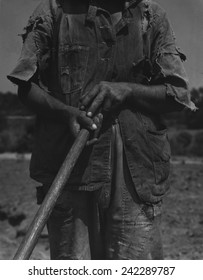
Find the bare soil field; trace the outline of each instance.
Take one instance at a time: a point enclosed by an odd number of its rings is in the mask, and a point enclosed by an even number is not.
[[[173,159],[171,178],[171,191],[167,198],[165,198],[164,203],[162,225],[163,239],[165,255],[165,259],[177,260],[178,259],[184,260],[203,259],[203,159],[193,160],[189,158]],[[28,170],[29,160],[23,157],[18,157],[14,159],[7,157],[8,158],[0,157],[0,260],[12,259],[15,252],[26,232],[27,227],[31,221],[38,207],[35,202],[35,187],[37,184],[29,178]],[[32,255],[31,259],[49,259],[49,248],[46,228],[41,235],[40,239]]]

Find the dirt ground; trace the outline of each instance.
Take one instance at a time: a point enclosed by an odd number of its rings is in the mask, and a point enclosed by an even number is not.
[[[172,183],[171,192],[164,202],[162,230],[165,256],[165,259],[177,260],[178,259],[184,260],[189,259],[203,259],[203,159],[195,160],[194,161],[187,158],[173,159],[171,181]],[[36,183],[29,179],[28,171],[29,161],[21,156],[14,159],[5,159],[0,157],[0,260],[12,259],[20,242],[25,235],[27,226],[31,221],[37,209],[35,202],[35,189]],[[44,230],[32,255],[31,259],[49,259],[49,248],[47,235],[47,231]]]

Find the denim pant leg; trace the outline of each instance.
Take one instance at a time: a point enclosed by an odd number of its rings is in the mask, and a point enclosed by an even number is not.
[[[50,250],[51,260],[58,260],[62,259],[71,260],[81,260],[100,259],[104,259],[104,246],[103,237],[101,234],[100,218],[97,200],[100,190],[95,192],[79,191],[69,191],[65,189],[59,198],[48,220],[47,225],[49,237]],[[42,194],[38,200],[39,204],[42,202],[43,198],[46,194],[49,187],[48,186],[44,186],[38,189],[38,199],[40,193]]]
[[[62,194],[59,198],[56,205],[53,210],[51,215],[47,223],[48,232],[49,236],[50,250],[51,259],[57,260],[64,259],[70,260],[91,259],[90,251],[89,236],[89,220],[90,206],[88,202],[88,193],[82,192],[72,192],[64,190]]]
[[[69,191],[65,189],[59,198],[55,207],[48,221],[48,226],[51,256],[51,259],[68,259],[72,260],[105,259],[129,259],[133,260],[146,259],[163,259],[161,236],[160,229],[161,203],[154,205],[147,205],[141,202],[136,193],[127,165],[123,150],[123,145],[118,124],[114,128],[115,141],[112,147],[115,147],[112,165],[113,175],[111,187],[105,185],[102,189],[93,192],[75,191]],[[44,195],[48,188],[44,186]]]
[[[154,205],[146,205],[141,201],[136,193],[127,165],[123,150],[123,145],[118,124],[114,128],[114,133],[115,137],[113,159],[113,170],[112,195],[110,207],[108,210],[107,218],[106,237],[105,247],[106,249],[106,259],[129,259],[133,260],[146,259],[163,259],[163,254],[160,230],[160,223],[161,203]]]

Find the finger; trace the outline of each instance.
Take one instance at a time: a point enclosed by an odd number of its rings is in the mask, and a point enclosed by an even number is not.
[[[94,136],[93,139],[96,138],[94,139],[98,139],[101,128],[101,127],[94,132]]]
[[[81,105],[83,106],[80,106],[80,110],[85,111],[85,106]]]
[[[84,108],[88,106],[90,103],[95,97],[98,94],[99,90],[99,85],[96,85],[96,87],[95,85],[91,91],[87,92],[87,94],[81,97],[80,100],[80,101],[82,104],[80,108]]]
[[[97,129],[97,126],[92,119],[87,117],[85,112],[81,112],[79,120],[79,124],[83,127],[89,130],[93,131]]]
[[[103,121],[103,116],[101,113],[99,114],[93,119],[95,123],[97,126],[97,130],[95,130],[94,135],[93,137],[96,138],[98,138],[102,125]]]
[[[87,140],[86,146],[90,146],[98,142],[98,139],[96,138],[94,138],[92,139],[88,141]]]
[[[100,108],[104,101],[106,93],[106,91],[101,91],[95,98],[92,103],[87,112],[87,116],[90,117],[92,117],[95,112]]]
[[[94,117],[93,120],[94,122],[97,126],[97,130],[94,131],[92,137],[90,141],[89,139],[86,145],[89,146],[94,144],[98,142],[98,138],[101,127],[102,126],[103,116],[100,112],[99,114]]]
[[[103,110],[108,112],[109,111],[110,111],[112,104],[111,100],[108,98],[107,97],[104,101],[103,108]]]
[[[97,127],[97,129],[102,125],[103,119],[103,114],[100,113],[94,117],[93,120]]]
[[[97,114],[93,119],[93,121],[97,126],[98,127],[103,120],[103,114],[101,113]]]

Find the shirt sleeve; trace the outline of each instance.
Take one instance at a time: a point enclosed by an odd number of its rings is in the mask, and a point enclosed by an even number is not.
[[[47,85],[47,77],[49,69],[52,37],[52,18],[51,13],[45,12],[43,5],[39,5],[30,18],[27,25],[24,29],[22,36],[23,42],[23,46],[21,52],[20,58],[18,60],[16,65],[12,71],[7,77],[10,81],[18,85],[21,83],[26,82],[30,80],[34,77],[37,77],[37,80],[46,87]]]
[[[175,100],[183,105],[193,111],[197,109],[195,105],[191,100],[190,92],[189,87],[188,78],[184,68],[183,63],[186,59],[186,57],[180,50],[176,45],[175,35],[174,34],[172,28],[168,19],[164,11],[159,17],[154,30],[152,54],[153,74],[152,81],[153,84],[166,84],[166,91],[167,95],[174,97]]]

